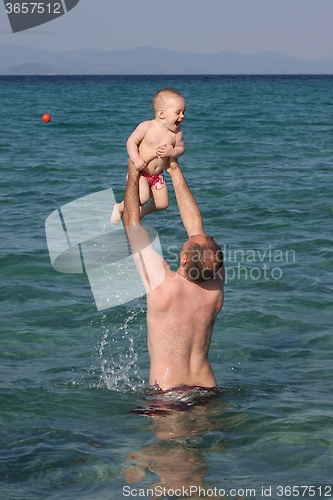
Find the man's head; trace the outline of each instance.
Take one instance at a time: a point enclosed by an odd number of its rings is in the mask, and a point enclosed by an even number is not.
[[[213,278],[223,266],[223,253],[220,247],[211,236],[204,234],[199,234],[191,237],[185,242],[179,254],[180,272],[190,281],[197,283],[207,281]]]

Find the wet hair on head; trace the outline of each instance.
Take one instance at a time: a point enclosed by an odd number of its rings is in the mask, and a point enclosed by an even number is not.
[[[212,237],[206,235],[206,240],[204,244],[200,244],[193,242],[189,249],[184,250],[188,258],[186,268],[186,274],[190,280],[197,283],[210,280],[218,273],[223,266],[223,254],[222,250]]]
[[[163,101],[164,97],[182,97],[180,93],[170,88],[165,88],[156,93],[152,100],[152,104],[154,112],[156,114],[157,110],[161,108]]]

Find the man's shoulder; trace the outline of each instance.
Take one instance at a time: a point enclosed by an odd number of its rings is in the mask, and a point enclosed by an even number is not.
[[[215,287],[221,289],[222,291],[224,287],[225,277],[225,273],[224,266],[221,266],[223,267],[219,270],[211,281],[215,284]]]
[[[171,270],[169,265],[165,259],[163,259],[165,274],[165,276],[164,281],[166,282],[175,281],[177,277],[177,272],[174,272]]]
[[[177,273],[171,270],[169,265],[165,259],[163,258],[162,263],[163,261],[163,280],[160,281],[158,293],[162,293],[162,289],[166,291],[171,288],[172,290],[176,285],[177,287]]]
[[[220,269],[216,272],[213,279],[218,281],[220,282],[224,282],[225,278],[225,270],[223,262],[222,265]]]

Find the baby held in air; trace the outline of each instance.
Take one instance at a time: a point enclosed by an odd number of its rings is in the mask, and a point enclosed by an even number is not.
[[[154,119],[140,123],[127,140],[129,159],[140,173],[139,184],[140,214],[141,218],[158,210],[163,210],[167,208],[169,203],[168,192],[162,171],[170,158],[178,158],[184,153],[185,149],[182,132],[180,126],[184,118],[185,108],[185,101],[179,93],[170,89],[163,89],[156,94],[153,100]],[[120,203],[116,203],[112,211],[111,220],[112,224],[119,224],[124,210],[124,200]]]

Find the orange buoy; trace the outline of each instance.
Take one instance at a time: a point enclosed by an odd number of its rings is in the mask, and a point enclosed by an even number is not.
[[[42,118],[44,122],[50,122],[51,120],[51,118],[49,114],[45,113]]]

